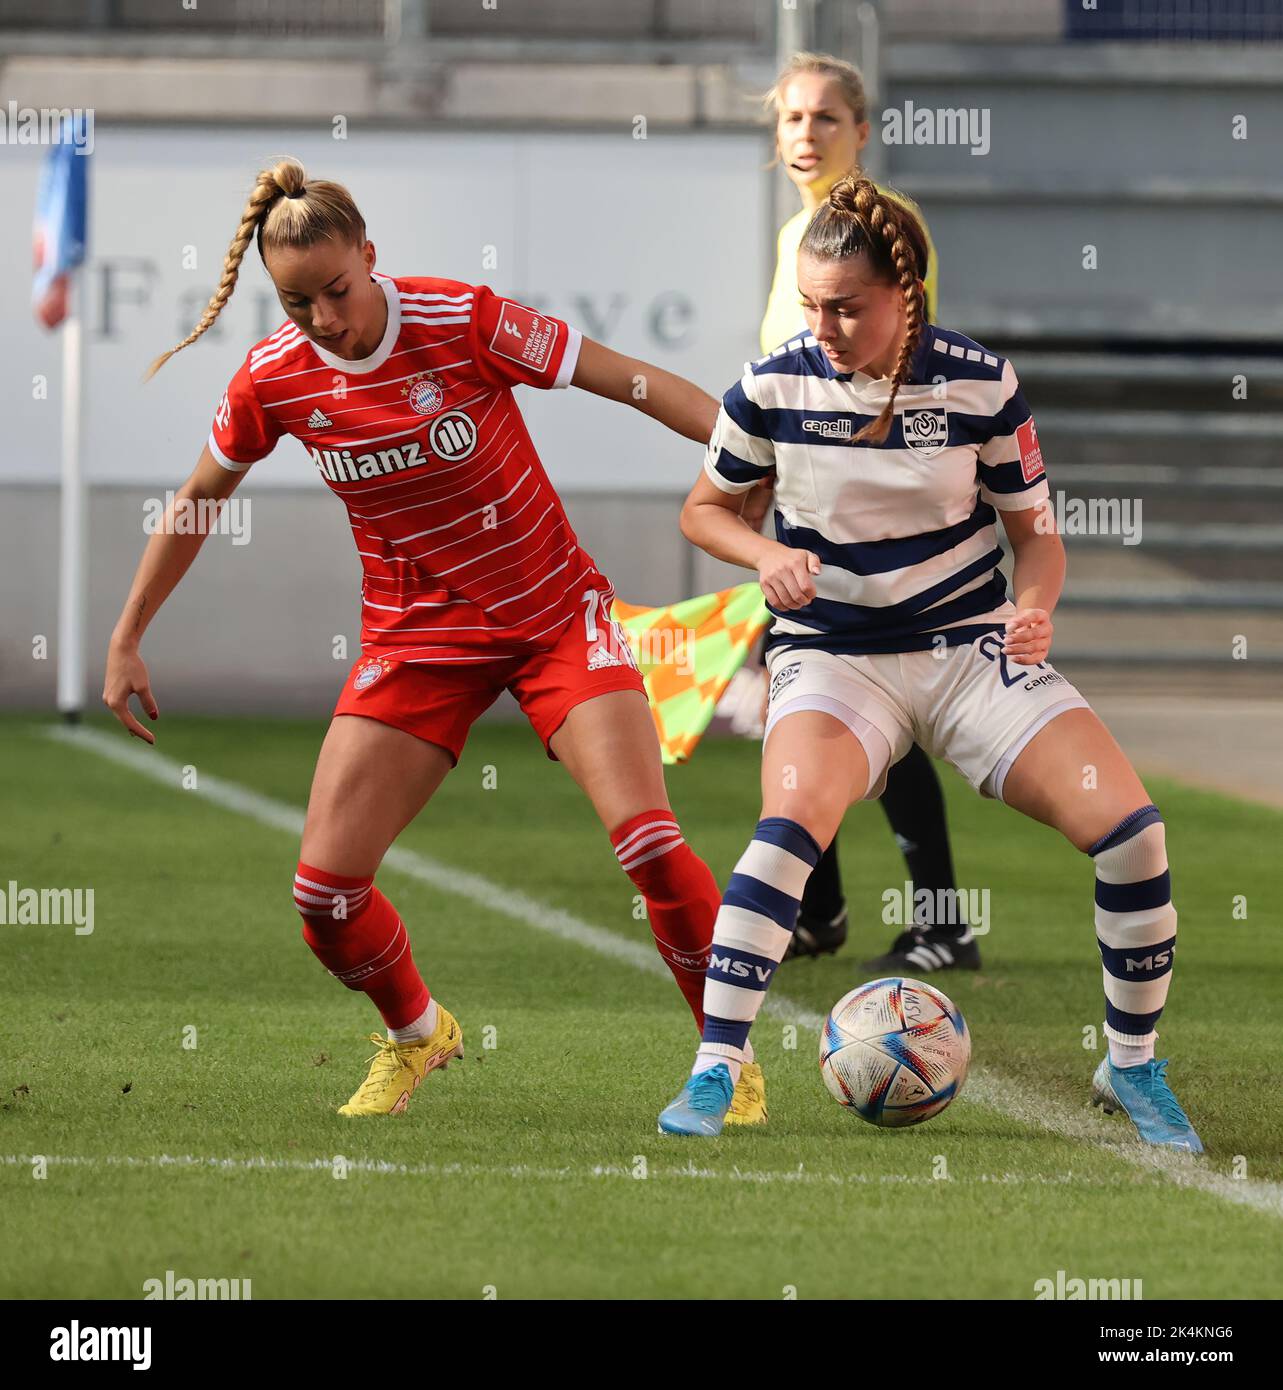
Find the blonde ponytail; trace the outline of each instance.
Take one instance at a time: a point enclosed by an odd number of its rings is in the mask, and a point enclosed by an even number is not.
[[[274,247],[305,247],[330,237],[359,245],[365,241],[365,223],[345,186],[327,181],[307,181],[305,167],[296,159],[288,157],[259,172],[224,261],[222,276],[196,327],[181,342],[155,359],[145,375],[148,381],[172,355],[196,341],[216,320],[236,287],[241,264],[252,240],[257,240],[260,256]]]

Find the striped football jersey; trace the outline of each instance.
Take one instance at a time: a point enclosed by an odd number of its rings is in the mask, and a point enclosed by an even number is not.
[[[564,388],[574,372],[582,337],[564,322],[476,286],[449,280],[375,275],[389,306],[386,329],[376,351],[360,362],[337,358],[289,322],[251,349],[218,405],[208,447],[222,466],[239,472],[269,453],[285,433],[301,441],[324,481],[345,503],[363,569],[361,649],[398,661],[455,663],[493,660],[549,649],[590,591],[605,593],[610,584],[579,544],[524,425],[512,387]]]
[[[992,616],[1007,598],[995,523],[997,510],[1027,509],[1046,501],[1048,488],[1034,423],[1011,364],[961,334],[928,324],[896,400],[894,418],[884,444],[856,443],[858,430],[878,416],[889,396],[889,380],[838,372],[811,335],[800,336],[746,367],[743,378],[726,392],[705,460],[705,473],[721,490],[736,494],[771,474],[775,479],[775,537],[784,544],[813,552],[821,562],[814,600],[802,608],[776,614],[767,646],[812,647],[852,654],[909,651],[965,642],[1003,625]]]

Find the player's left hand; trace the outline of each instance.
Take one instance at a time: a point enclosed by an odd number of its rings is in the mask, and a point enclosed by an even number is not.
[[[1017,664],[1035,665],[1047,659],[1052,639],[1053,626],[1049,613],[1039,608],[1020,609],[1006,621],[1003,648],[1003,654]]]

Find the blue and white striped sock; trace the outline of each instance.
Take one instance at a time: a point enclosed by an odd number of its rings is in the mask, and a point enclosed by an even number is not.
[[[1176,941],[1177,917],[1172,901],[1163,821],[1156,807],[1149,805],[1132,813],[1087,851],[1096,862],[1095,923],[1102,962],[1106,1005],[1105,1032],[1115,1066],[1134,1065],[1154,1057],[1155,1026],[1167,999]]]
[[[742,1063],[751,1060],[747,1037],[774,972],[784,955],[796,923],[804,887],[821,854],[821,848],[803,826],[785,817],[766,817],[759,822],[753,838],[730,878],[716,921],[704,993],[705,1024],[692,1075],[724,1061],[737,1084]]]

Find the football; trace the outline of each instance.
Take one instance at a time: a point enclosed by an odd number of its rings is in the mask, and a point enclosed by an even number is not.
[[[821,1037],[819,1058],[824,1084],[839,1103],[877,1126],[902,1127],[919,1123],[941,1112],[958,1095],[967,1074],[970,1058],[970,1036],[961,1012],[942,992],[918,980],[893,977],[862,984],[841,998],[826,1019]]]

